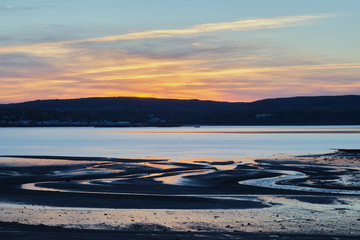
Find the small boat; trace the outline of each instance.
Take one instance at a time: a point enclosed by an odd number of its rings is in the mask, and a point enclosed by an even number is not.
[[[194,125],[195,128],[200,128],[200,125]]]

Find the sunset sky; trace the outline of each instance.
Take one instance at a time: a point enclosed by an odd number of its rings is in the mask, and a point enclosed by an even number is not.
[[[46,99],[122,96],[215,100],[222,101],[252,101],[266,98],[299,96],[360,94],[360,0],[126,0],[0,0],[0,102],[4,103]]]

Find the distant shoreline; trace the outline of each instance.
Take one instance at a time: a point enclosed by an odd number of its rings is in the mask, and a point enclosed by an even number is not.
[[[303,127],[310,126],[360,126],[360,124],[252,124],[242,125],[222,124],[216,125],[212,124],[208,125],[204,124],[203,125],[183,124],[165,124],[161,125],[155,124],[143,124],[125,125],[127,126],[121,125],[116,125],[112,126],[106,125],[34,125],[21,125],[11,124],[9,125],[0,125],[0,128],[13,128],[17,127],[22,128],[33,128],[60,127],[58,128],[65,127],[80,127],[103,128],[148,128],[152,127],[163,128],[186,127],[192,127],[196,128],[207,127],[263,127],[279,127],[283,126],[294,127],[305,126]]]
[[[135,98],[118,97],[110,98],[94,98],[51,100],[42,100],[12,104],[0,104],[0,126],[87,126],[110,127],[121,127],[154,126],[158,127],[198,125],[254,126],[299,125],[353,125],[360,124],[360,95],[341,96],[301,97],[288,98],[266,99],[250,103],[240,102],[236,103],[194,100]]]

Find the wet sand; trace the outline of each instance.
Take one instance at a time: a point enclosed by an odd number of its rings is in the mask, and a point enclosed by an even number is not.
[[[41,156],[0,156],[0,238],[5,239],[58,239],[62,238],[73,239],[125,238],[134,239],[251,239],[255,234],[257,239],[356,239],[360,238],[360,162],[357,156],[328,155],[306,156],[282,159],[267,159],[251,161],[202,159],[180,162],[162,159],[135,159]]]

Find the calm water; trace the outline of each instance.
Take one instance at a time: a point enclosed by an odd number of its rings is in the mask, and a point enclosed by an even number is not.
[[[260,158],[277,156],[283,154],[295,155],[299,154],[320,153],[330,152],[334,148],[360,148],[360,126],[308,126],[302,127],[286,126],[282,127],[206,127],[196,128],[192,127],[170,128],[61,128],[0,128],[0,155],[47,155],[70,156],[96,156],[130,158],[158,157],[179,160],[193,158],[220,158],[229,159],[243,156]]]

